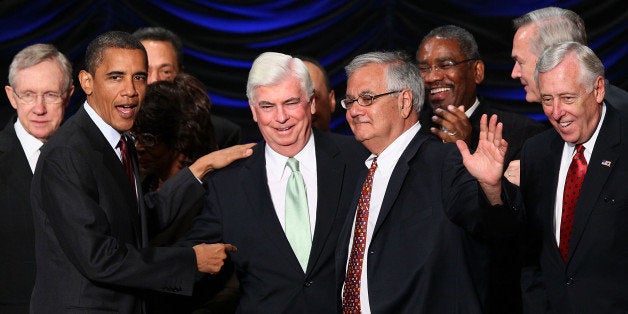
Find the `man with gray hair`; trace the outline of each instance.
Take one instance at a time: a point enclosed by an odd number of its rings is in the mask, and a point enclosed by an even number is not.
[[[30,184],[38,157],[40,148],[60,126],[64,116],[65,109],[74,90],[72,75],[72,66],[69,60],[51,44],[35,44],[25,48],[16,54],[9,68],[9,85],[5,87],[6,96],[17,113],[0,133],[0,266],[0,308],[1,313],[28,313],[30,298],[35,278],[34,233],[32,212],[30,201]]]
[[[206,205],[186,238],[208,243],[228,241],[238,247],[239,251],[231,256],[240,284],[241,297],[237,309],[237,313],[335,313],[337,309],[336,288],[334,277],[334,254],[339,232],[351,203],[360,166],[358,161],[366,157],[366,151],[350,137],[312,129],[312,115],[315,109],[314,85],[302,60],[280,53],[266,52],[256,58],[249,73],[246,92],[254,121],[256,121],[264,141],[254,147],[252,156],[215,173],[209,179]]]
[[[438,139],[420,132],[419,113],[423,102],[424,90],[418,69],[405,54],[398,52],[373,52],[357,56],[345,69],[348,77],[346,97],[340,102],[346,110],[346,118],[355,136],[372,154],[365,161],[358,181],[364,183],[359,199],[354,200],[341,233],[336,257],[337,280],[344,313],[483,313],[486,305],[487,283],[486,245],[483,239],[509,229],[515,223],[513,214],[504,206],[501,197],[502,168],[492,164],[503,164],[507,144],[501,137],[502,125],[497,123],[497,116],[492,116],[488,125],[486,115],[482,118],[480,139],[476,152],[472,156],[463,140],[457,141],[459,152],[453,144],[444,144]],[[461,152],[466,168],[462,165]]]
[[[526,247],[522,280],[525,313],[624,313],[628,307],[628,274],[626,249],[628,245],[628,195],[624,184],[628,167],[624,161],[628,156],[628,140],[627,118],[605,102],[604,66],[593,51],[581,43],[565,42],[546,49],[536,64],[535,80],[543,109],[553,128],[528,140],[523,148],[521,156],[521,187],[522,203],[515,208],[525,209],[525,225]]]
[[[512,56],[515,62],[511,75],[513,79],[519,79],[526,92],[526,102],[541,102],[539,92],[533,78],[536,62],[546,48],[552,45],[564,42],[572,41],[587,45],[587,37],[583,19],[573,11],[556,7],[546,7],[529,12],[513,21],[516,31],[513,40]],[[605,101],[616,108],[624,111],[628,109],[628,92],[612,85],[606,80],[606,92]]]

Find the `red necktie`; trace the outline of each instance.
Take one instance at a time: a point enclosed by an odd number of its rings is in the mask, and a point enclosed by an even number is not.
[[[569,167],[565,183],[563,198],[563,205],[560,228],[560,239],[559,248],[562,258],[566,262],[568,257],[569,247],[574,218],[574,211],[580,192],[581,187],[587,170],[587,163],[583,153],[585,148],[581,143],[576,146],[576,152]]]
[[[370,203],[371,190],[373,177],[378,164],[375,157],[369,170],[360,195],[355,221],[354,233],[352,247],[344,283],[344,288],[342,304],[343,309],[343,313],[361,313],[360,296],[360,284],[364,254],[365,250],[367,235],[367,227]]]
[[[127,145],[127,139],[123,134],[118,144],[119,149],[120,147],[122,165],[125,169],[128,179],[134,195],[136,194],[135,179],[133,167],[130,154]]]

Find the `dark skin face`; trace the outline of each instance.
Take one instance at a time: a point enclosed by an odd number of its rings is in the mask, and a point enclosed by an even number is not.
[[[425,84],[425,89],[429,105],[433,108],[435,115],[432,120],[442,127],[430,130],[444,141],[448,142],[460,139],[467,140],[471,133],[471,126],[464,112],[474,104],[476,97],[476,88],[484,79],[484,63],[480,60],[461,61],[469,59],[461,50],[457,40],[434,37],[424,41],[419,48],[417,54],[417,61],[419,66],[432,66],[430,70],[420,72]],[[437,69],[436,66],[444,64],[452,61],[455,65],[447,69]]]

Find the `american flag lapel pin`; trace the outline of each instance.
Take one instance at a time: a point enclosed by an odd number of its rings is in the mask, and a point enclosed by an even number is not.
[[[612,162],[608,160],[602,160],[601,164],[602,166],[611,167]]]

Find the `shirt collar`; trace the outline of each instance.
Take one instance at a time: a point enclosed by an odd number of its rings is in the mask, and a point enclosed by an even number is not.
[[[476,97],[474,104],[467,110],[466,109],[465,114],[469,119],[471,116],[477,108],[478,107],[480,103],[478,98]]]
[[[267,173],[268,180],[271,181],[279,180],[286,174],[290,174],[290,170],[287,168],[286,164],[289,157],[282,155],[275,151],[267,144],[265,146],[265,159],[270,169],[282,169],[284,170],[270,173]],[[315,142],[314,137],[312,132],[305,146],[293,157],[299,161],[299,168],[301,172],[308,169],[315,173],[316,169]]]
[[[40,149],[43,144],[43,142],[35,137],[29,133],[25,129],[18,118],[14,125],[15,132],[17,137],[20,142],[26,156],[30,156]]]
[[[89,116],[93,121],[109,143],[111,147],[115,149],[119,142],[121,137],[121,134],[111,126],[104,121],[94,110],[86,101],[84,104],[84,108]]]
[[[395,166],[402,153],[403,153],[408,145],[412,140],[418,132],[420,128],[420,124],[417,122],[411,127],[394,140],[391,144],[387,147],[377,156],[378,160],[378,168],[390,168]],[[365,165],[370,168],[372,161],[375,157],[373,153],[365,162]]]

